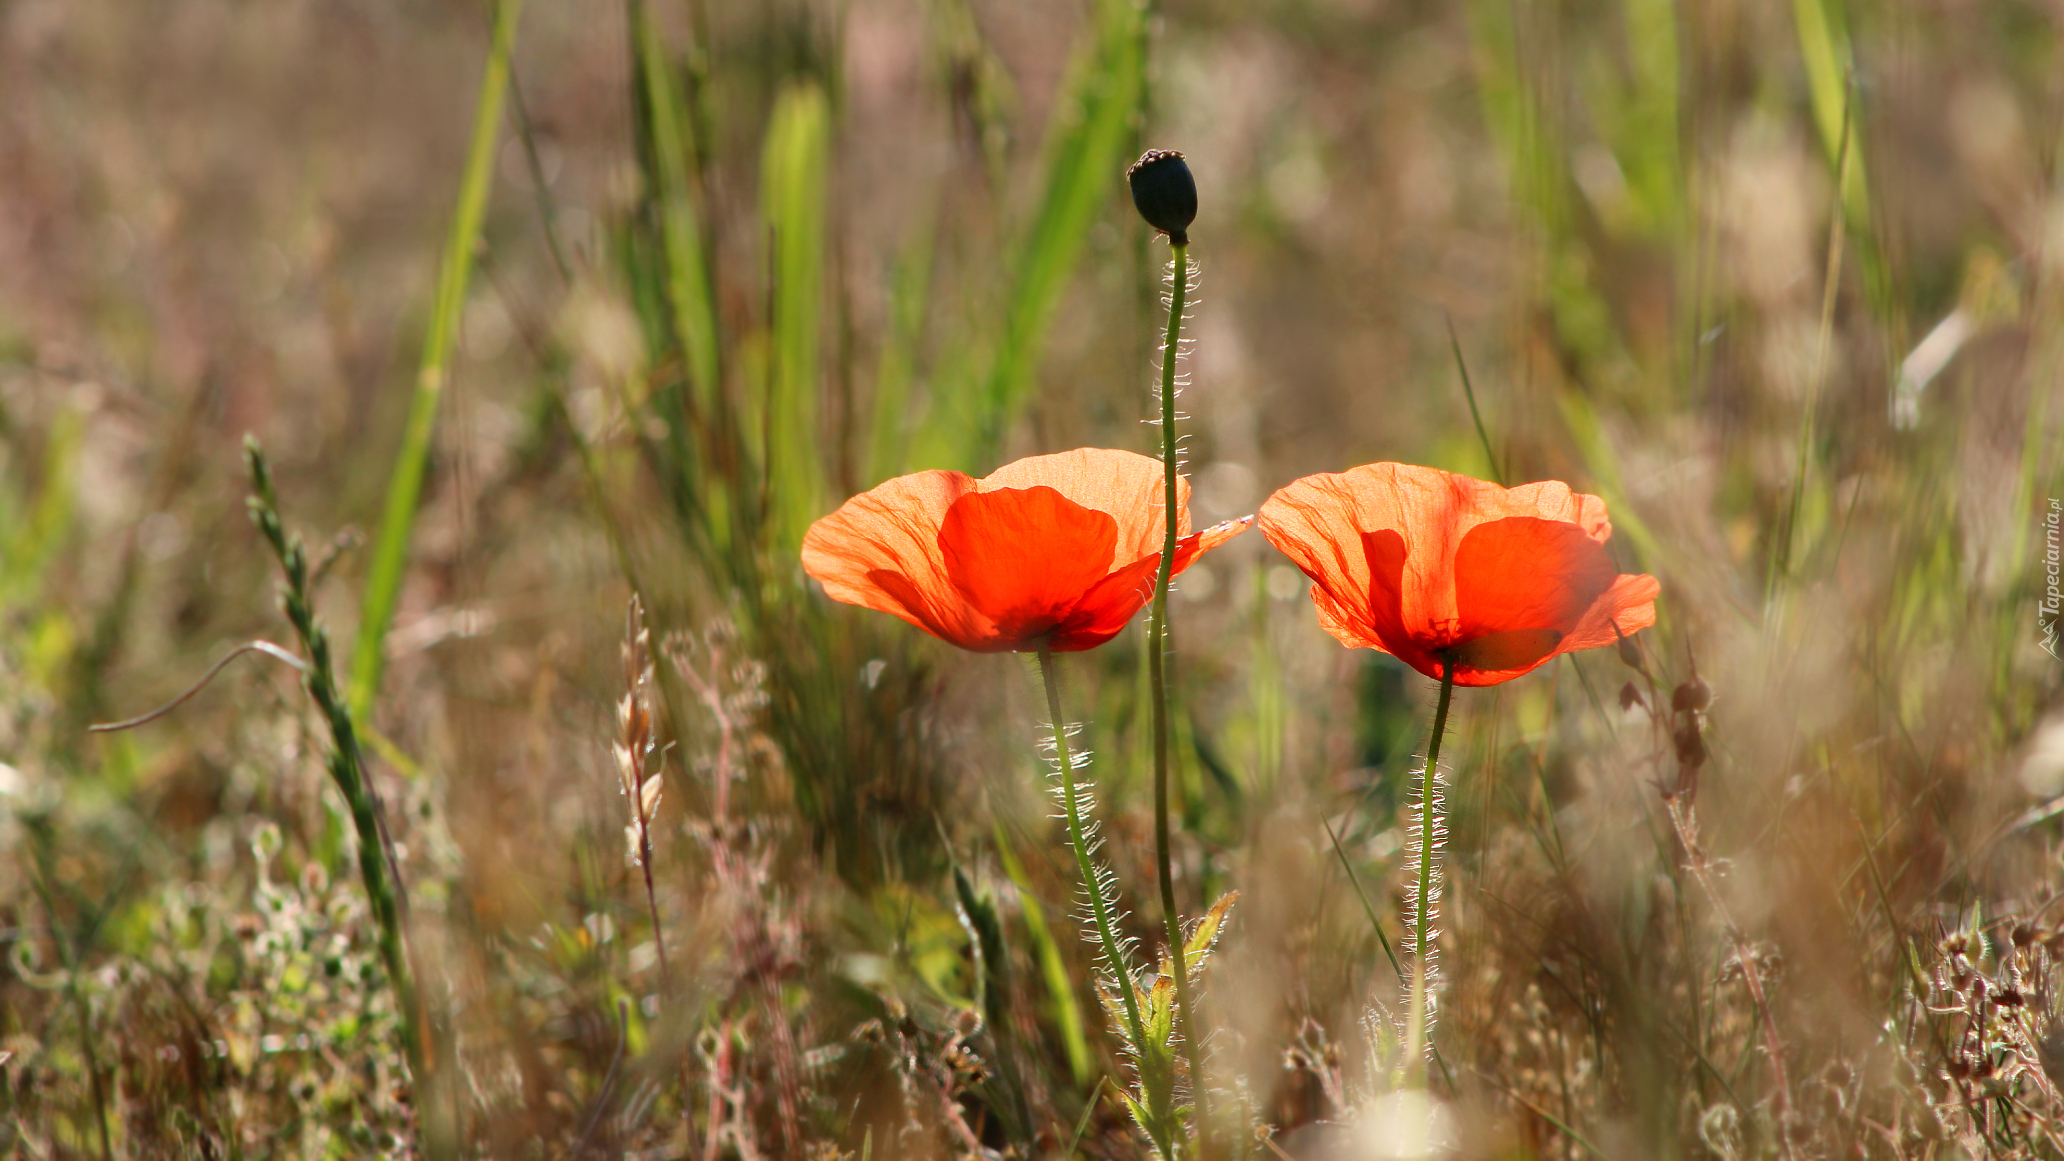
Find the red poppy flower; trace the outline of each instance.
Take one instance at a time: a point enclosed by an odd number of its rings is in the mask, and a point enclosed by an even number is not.
[[[1620,575],[1604,545],[1611,533],[1604,502],[1553,480],[1510,488],[1430,468],[1381,463],[1300,479],[1274,493],[1257,514],[1263,534],[1315,582],[1311,593],[1323,627],[1346,645],[1388,651],[1430,678],[1451,665],[1456,685],[1486,686],[1516,678],[1561,653],[1609,645],[1653,623],[1658,584],[1650,575]]]
[[[851,499],[810,527],[801,546],[803,567],[834,599],[893,614],[952,644],[981,653],[1036,649],[1043,641],[1054,651],[1086,650],[1112,638],[1151,597],[1165,533],[1162,511],[1165,485],[1161,461],[1123,450],[1082,449],[1018,460],[979,480],[951,471],[932,470],[895,478]],[[1201,554],[1246,529],[1252,516],[1191,534],[1187,512],[1187,480],[1179,480],[1178,548],[1172,571],[1179,573]]]

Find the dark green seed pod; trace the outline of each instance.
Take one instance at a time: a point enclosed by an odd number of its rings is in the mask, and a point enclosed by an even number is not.
[[[1148,150],[1128,169],[1127,176],[1135,205],[1142,217],[1157,230],[1168,235],[1172,245],[1187,245],[1187,229],[1194,219],[1197,211],[1197,193],[1194,178],[1181,153],[1169,150]]]
[[[1645,672],[1645,664],[1639,648],[1627,637],[1619,634],[1615,624],[1617,650],[1620,660],[1628,667],[1638,672]]]

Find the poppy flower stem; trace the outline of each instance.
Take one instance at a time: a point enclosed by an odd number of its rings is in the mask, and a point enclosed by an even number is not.
[[[1038,656],[1063,783],[1063,797],[1070,841],[1091,907],[1091,913],[1111,976],[1122,1001],[1129,1037],[1136,1046],[1145,1044],[1144,1029],[1129,963],[1117,938],[1103,877],[1097,874],[1082,817],[1081,798],[1067,736],[1066,720],[1062,713],[1056,664],[1049,643],[1040,641]]]
[[[1429,929],[1433,883],[1433,865],[1437,855],[1434,838],[1435,784],[1438,758],[1454,685],[1454,663],[1443,661],[1441,682],[1420,790],[1421,798],[1418,825],[1418,862],[1412,931],[1415,952],[1408,1023],[1407,1052],[1404,1064],[1409,1076],[1422,1076],[1431,1023],[1430,998],[1431,935]]]
[[[1186,1060],[1189,1070],[1200,1147],[1206,1144],[1208,1119],[1207,1088],[1201,1064],[1200,1037],[1187,971],[1181,921],[1173,888],[1169,822],[1170,702],[1166,670],[1168,641],[1168,595],[1178,537],[1178,442],[1176,426],[1176,367],[1188,279],[1187,241],[1172,238],[1169,310],[1162,355],[1160,390],[1160,418],[1164,482],[1164,542],[1157,571],[1149,628],[1149,674],[1153,707],[1154,800],[1157,875]],[[1207,1146],[1198,1151],[1208,1158],[1210,1151]]]

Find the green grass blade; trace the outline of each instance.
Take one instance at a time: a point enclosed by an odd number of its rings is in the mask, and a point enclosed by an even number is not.
[[[663,470],[679,479],[680,495],[690,499],[706,538],[706,550],[713,558],[730,558],[740,524],[735,518],[735,496],[751,487],[714,469],[713,464],[737,464],[744,441],[735,427],[736,415],[723,396],[722,340],[692,161],[698,122],[642,3],[633,3],[630,14],[638,88],[647,116],[639,123],[658,232],[656,269],[649,276],[648,338],[663,354],[670,345],[681,352],[688,392],[668,417],[670,454]]]
[[[1814,120],[1830,163],[1841,168],[1840,158],[1848,156],[1841,194],[1844,209],[1854,225],[1868,222],[1868,193],[1856,115],[1851,106],[1849,75],[1851,67],[1846,29],[1837,0],[1794,0],[1793,7],[1800,47],[1807,74]]]
[[[1052,1002],[1052,1016],[1062,1038],[1062,1044],[1074,1080],[1079,1085],[1089,1082],[1096,1074],[1081,1009],[1075,994],[1075,985],[1027,876],[1015,857],[1000,822],[995,825],[994,836],[999,858],[1006,875],[1018,892],[1023,923]]]
[[[354,717],[364,719],[377,692],[384,661],[384,639],[394,613],[407,558],[438,407],[458,333],[473,260],[492,183],[496,147],[508,83],[511,49],[522,0],[497,0],[491,51],[483,75],[457,208],[441,264],[430,323],[399,454],[386,495],[386,503],[361,606],[361,620],[350,673],[348,703]]]
[[[824,276],[826,197],[829,163],[829,109],[822,90],[812,84],[788,89],[777,101],[766,139],[762,171],[762,207],[772,250],[772,347],[765,400],[766,477],[772,490],[772,512],[777,550],[782,559],[792,558],[810,521],[820,514],[823,474],[817,418],[820,370],[820,326]]]
[[[1101,4],[1092,42],[1079,51],[1064,82],[1044,151],[1045,182],[1032,223],[1016,253],[994,350],[976,382],[935,398],[919,445],[921,462],[986,470],[996,458],[1004,436],[1028,394],[1041,359],[1045,332],[1090,230],[1121,176],[1142,89],[1140,62],[1141,11],[1127,0],[1106,0]]]
[[[667,293],[676,338],[682,346],[696,403],[703,416],[711,415],[719,389],[718,329],[688,160],[694,121],[642,4],[632,14],[639,69],[651,118],[652,151],[657,170]]]
[[[908,408],[927,311],[937,231],[935,215],[925,215],[907,246],[898,257],[889,292],[888,316],[871,404],[871,429],[864,484],[872,485],[904,471],[911,429]]]
[[[10,513],[4,494],[0,494],[0,612],[5,612],[33,597],[53,556],[72,526],[76,492],[74,482],[86,428],[86,417],[80,409],[67,408],[59,412],[51,428],[44,456],[44,469],[35,497],[20,516]]]

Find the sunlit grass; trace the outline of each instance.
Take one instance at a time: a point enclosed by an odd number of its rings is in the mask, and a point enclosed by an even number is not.
[[[1415,760],[1434,714],[1434,682],[1318,632],[1298,573],[1250,534],[1175,582],[1170,890],[1188,917],[1238,890],[1197,995],[1219,1147],[1244,1157],[1370,1155],[1429,1131],[1462,1157],[2049,1157],[2064,1145],[2054,1009],[2063,667],[2042,648],[2047,506],[2064,495],[2053,20],[2018,2],[1947,12],[1805,0],[1756,10],[1629,0],[1579,10],[1533,1],[1432,8],[1133,6],[635,4],[601,13],[513,3],[347,28],[281,12],[216,27],[203,0],[181,0],[157,89],[124,95],[142,33],[90,3],[0,30],[0,85],[22,112],[4,129],[0,290],[0,1139],[21,1156],[1143,1156],[1119,997],[1097,991],[1076,862],[1043,781],[1047,719],[1073,714],[1111,870],[1109,921],[1153,965],[1166,938],[1154,857],[1148,645],[1141,627],[1069,662],[1058,712],[1029,661],[955,654],[903,624],[826,601],[796,561],[803,530],[851,493],[910,470],[969,470],[1081,444],[1156,452],[1154,262],[1124,194],[1123,167],[1146,144],[1186,150],[1203,188],[1184,450],[1201,525],[1245,514],[1295,477],[1393,458],[1517,482],[1556,477],[1608,501],[1616,565],[1663,582],[1635,667],[1603,648],[1454,702],[1441,753],[1449,820],[1438,1019],[1422,1098],[1395,1089]],[[412,1038],[359,840],[373,817],[329,776],[339,728],[285,669],[230,667],[170,716],[113,736],[83,729],[165,703],[240,641],[296,639],[274,602],[271,551],[244,527],[238,445],[250,426],[274,453],[279,515],[308,539],[303,612],[357,631],[345,695],[392,843],[424,1022]],[[624,603],[635,591],[653,623],[654,766],[665,783],[642,868],[627,865],[613,743]],[[1946,360],[1915,378],[1908,357],[1955,311]],[[1140,1010],[1174,1018],[1148,979]]]

